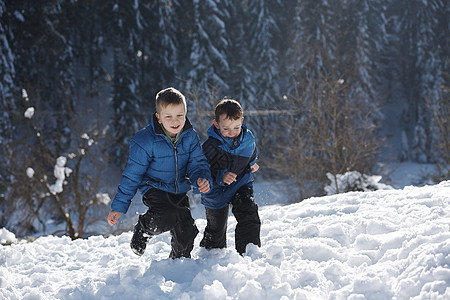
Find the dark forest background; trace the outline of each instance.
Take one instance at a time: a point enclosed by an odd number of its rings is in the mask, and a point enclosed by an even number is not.
[[[0,0],[0,227],[9,226],[20,236],[44,229],[50,221],[65,223],[64,233],[74,238],[85,236],[93,224],[104,220],[109,208],[105,199],[112,198],[127,159],[128,143],[135,132],[147,124],[154,109],[155,93],[171,85],[183,92],[188,99],[188,115],[202,140],[211,121],[213,107],[223,96],[240,100],[246,112],[246,122],[257,138],[264,179],[290,180],[301,192],[294,202],[312,196],[323,195],[328,173],[334,176],[350,171],[358,171],[362,174],[376,174],[378,161],[394,160],[436,164],[433,180],[449,179],[449,9],[447,0],[239,0],[162,0],[106,1],[92,0],[12,1]],[[67,159],[59,168],[64,171],[64,189],[55,193],[55,165],[59,156]]]

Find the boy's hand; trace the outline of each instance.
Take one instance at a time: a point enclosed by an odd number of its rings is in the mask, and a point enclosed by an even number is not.
[[[110,211],[109,216],[108,214],[107,220],[109,224],[109,225],[113,226],[118,220],[122,213],[114,211]]]
[[[207,193],[210,189],[209,181],[206,179],[202,178],[198,178],[197,183],[198,188],[201,193]]]
[[[236,181],[237,174],[236,174],[232,172],[226,172],[223,177],[223,182],[227,184],[228,185],[229,185]]]
[[[253,173],[257,171],[258,171],[259,167],[259,166],[256,162],[255,164],[251,166],[251,172]]]

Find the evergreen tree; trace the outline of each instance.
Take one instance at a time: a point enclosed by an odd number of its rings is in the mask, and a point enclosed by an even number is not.
[[[1,0],[0,3],[0,47],[2,60],[0,60],[0,92],[1,100],[0,104],[3,112],[7,113],[7,99],[11,99],[13,96],[14,84],[13,79],[15,71],[14,66],[14,57],[9,45],[10,33],[9,35],[7,26],[6,17],[6,8],[3,0]]]
[[[146,105],[149,112],[154,111],[154,102],[155,96],[158,91],[171,85],[177,81],[179,64],[180,40],[178,34],[183,29],[183,23],[178,19],[177,10],[181,4],[177,1],[147,1],[142,7],[142,12],[144,21],[139,44],[142,50],[142,55],[140,59],[141,73],[140,94],[143,99],[146,99]]]
[[[355,72],[352,76],[355,88],[354,93],[358,94],[359,100],[370,106],[374,103],[380,102],[378,99],[377,88],[376,84],[380,82],[379,71],[381,51],[386,43],[386,32],[385,27],[386,21],[384,9],[384,0],[371,1],[367,0],[349,0],[346,4],[342,23],[341,30],[345,32],[342,40],[345,41],[342,51],[348,57],[342,66],[343,69],[347,63],[355,67]]]
[[[315,82],[317,72],[324,68],[326,58],[332,59],[335,48],[334,44],[329,40],[333,37],[328,33],[332,33],[332,25],[329,21],[332,14],[331,9],[326,1],[305,1],[302,6],[297,7],[297,17],[294,26],[295,35],[293,37],[293,44],[288,55],[292,58],[292,63],[291,72],[296,75],[303,72],[303,78],[296,80],[306,80],[312,84]]]
[[[370,82],[375,78],[371,66],[372,58],[367,35],[366,16],[370,10],[366,2],[362,2],[359,7],[354,1],[329,2],[330,1],[307,1],[299,8],[297,33],[292,53],[295,62],[293,91],[289,96],[292,111],[298,113],[300,117],[290,117],[286,128],[289,141],[278,143],[287,148],[280,152],[290,158],[297,151],[298,160],[302,162],[300,169],[307,160],[307,165],[315,165],[314,173],[312,168],[299,171],[296,176],[300,176],[301,189],[306,191],[305,182],[311,182],[314,189],[320,189],[326,181],[325,173],[329,172],[335,175],[346,172],[349,168],[363,173],[369,171],[373,165],[377,147],[374,134],[375,124],[374,105],[372,101],[374,97]]]
[[[16,92],[14,81],[15,70],[14,65],[14,56],[8,42],[12,38],[9,32],[9,23],[5,3],[0,0],[0,151],[2,154],[0,157],[0,211],[5,212],[8,205],[7,199],[10,192],[11,177],[9,171],[11,163],[8,158],[11,154],[11,148],[7,146],[13,139],[13,127],[11,121],[12,117],[11,115],[15,110],[15,102],[14,95]],[[0,214],[0,227],[4,226],[6,216]]]
[[[266,1],[248,0],[249,14],[249,18],[250,22],[246,22],[247,27],[249,46],[249,51],[251,55],[253,66],[252,70],[253,78],[252,82],[254,85],[256,92],[250,100],[254,108],[259,109],[265,108],[266,109],[273,107],[281,99],[279,81],[279,62],[280,52],[277,43],[281,34],[278,22],[282,20],[282,14],[278,14],[282,6],[282,1]]]
[[[44,3],[16,1],[8,4],[7,9],[17,15],[22,16],[11,25],[11,32],[16,37],[22,37],[12,40],[10,45],[15,57],[15,81],[17,86],[27,91],[28,95],[33,99],[36,110],[43,112],[42,117],[44,132],[48,141],[57,152],[63,152],[70,142],[70,133],[69,124],[75,115],[68,113],[73,111],[75,98],[74,87],[75,83],[74,70],[74,60],[72,42],[66,35],[70,30],[67,26],[64,8],[67,2]],[[23,101],[20,110],[25,111],[28,104]],[[20,122],[16,128],[22,127]]]
[[[49,148],[56,153],[64,153],[71,142],[71,121],[75,118],[74,109],[74,104],[76,100],[74,88],[76,80],[75,76],[73,44],[69,37],[73,27],[71,26],[67,15],[70,11],[66,6],[71,4],[66,1],[45,3],[15,1],[8,3],[7,9],[10,13],[9,22],[10,33],[13,37],[10,42],[10,47],[14,57],[15,79],[15,87],[23,91],[24,95],[17,104],[17,113],[12,120],[17,138],[23,141],[13,150],[21,153],[26,157],[32,157],[32,153],[28,153],[19,146],[34,144],[35,139],[27,140],[22,139],[30,128],[22,122],[23,113],[28,107],[33,106],[40,116],[36,121],[42,130],[40,134]],[[20,160],[15,162],[20,164]]]
[[[69,6],[70,12],[67,12],[67,26],[73,28],[69,34],[73,47],[74,55],[76,59],[76,72],[77,88],[76,86],[77,97],[80,101],[77,105],[92,107],[92,103],[101,101],[100,97],[104,90],[111,80],[109,73],[113,70],[108,70],[108,63],[106,59],[108,55],[108,47],[113,33],[111,29],[111,18],[107,12],[111,11],[111,2],[99,2],[95,0],[88,0],[82,2],[78,1]]]
[[[194,103],[190,106],[194,111],[200,109],[207,111],[211,111],[213,106],[208,104],[208,98],[210,100],[216,89],[221,93],[228,93],[229,86],[226,80],[226,75],[230,69],[226,52],[227,47],[230,47],[230,41],[225,26],[226,20],[229,16],[221,9],[221,1],[215,0],[210,0],[202,2],[198,0],[193,0],[194,18],[194,27],[192,31],[192,46],[190,50],[190,59],[189,64],[190,68],[184,88],[184,90],[190,93],[195,93],[200,99],[204,99],[205,106],[201,108]]]
[[[285,24],[290,15],[286,9],[288,4],[292,4],[292,1],[285,2],[277,1],[244,1],[237,3],[230,3],[225,8],[230,17],[227,21],[226,28],[232,46],[227,48],[227,56],[230,68],[227,78],[227,82],[230,88],[227,95],[240,101],[246,113],[246,124],[250,127],[261,143],[268,143],[274,138],[273,124],[277,123],[278,115],[270,114],[274,109],[282,107],[283,103],[279,103],[282,96],[280,88],[281,79],[284,74],[280,61],[281,54],[285,50],[290,34],[286,31],[282,32],[282,29],[286,29]],[[264,156],[268,149],[263,147],[260,153]]]
[[[241,102],[245,109],[249,109],[253,108],[256,101],[257,87],[256,83],[253,81],[255,77],[252,71],[252,67],[255,66],[252,59],[253,57],[249,44],[250,33],[248,29],[248,24],[252,23],[249,12],[248,2],[241,2],[235,3],[225,2],[223,9],[229,14],[225,24],[227,33],[229,37],[231,46],[226,48],[227,58],[229,66],[229,70],[226,79],[230,89],[224,94]]]
[[[320,72],[334,73],[336,80],[344,80],[349,86],[349,97],[368,106],[376,107],[377,97],[377,88],[374,84],[380,81],[378,75],[378,66],[381,59],[381,50],[386,42],[385,20],[383,8],[383,0],[377,2],[371,1],[360,1],[348,0],[339,2],[319,1],[306,1],[299,10],[299,19],[294,40],[294,74],[303,74],[298,80],[307,80],[312,85],[316,84],[315,80]]]
[[[13,225],[19,233],[29,233],[34,229],[33,221],[45,223],[47,215],[52,218],[58,215],[56,208],[73,203],[74,193],[69,193],[62,199],[54,199],[49,196],[48,180],[53,177],[53,168],[56,158],[70,153],[75,139],[80,136],[76,126],[84,121],[74,107],[78,100],[76,91],[77,87],[84,86],[77,83],[76,73],[80,70],[77,66],[77,55],[80,51],[75,37],[79,37],[78,12],[71,1],[65,1],[41,3],[16,1],[8,3],[9,16],[7,21],[11,35],[10,48],[14,58],[15,78],[14,83],[22,92],[21,102],[17,102],[17,111],[12,120],[15,140],[7,145],[4,155],[9,164],[5,166],[11,179],[10,185],[12,192],[11,198],[16,199],[5,210],[10,222],[17,221]],[[64,213],[59,211],[62,218],[70,218]],[[32,182],[34,172],[39,179]],[[79,186],[90,186],[87,182]]]
[[[432,142],[431,154],[437,164],[437,168],[440,173],[438,177],[445,180],[450,180],[450,128],[449,124],[450,108],[450,38],[448,34],[450,15],[450,5],[447,0],[441,10],[437,11],[438,17],[438,22],[436,28],[435,42],[439,49],[439,56],[442,62],[441,66],[442,78],[443,83],[439,88],[439,98],[431,97],[426,101],[433,117],[431,122]]]
[[[132,3],[117,0],[114,4],[112,14],[114,18],[113,57],[113,64],[114,68],[112,105],[113,109],[112,121],[113,127],[113,134],[115,141],[112,151],[113,159],[117,165],[122,166],[126,163],[127,151],[129,142],[136,131],[143,127],[146,122],[146,116],[142,114],[141,107],[141,100],[138,96],[137,91],[139,84],[139,67],[138,62],[140,50],[138,44],[142,28],[142,16],[140,11],[139,0]]]
[[[283,98],[284,91],[280,88],[283,83],[283,76],[286,76],[283,63],[283,57],[288,47],[291,35],[286,23],[293,17],[292,13],[290,9],[294,1],[260,1],[252,0],[248,2],[248,17],[242,20],[248,20],[245,25],[247,34],[248,48],[250,67],[250,82],[247,87],[251,91],[255,91],[250,99],[249,108],[255,110],[255,116],[251,116],[247,119],[258,138],[261,145],[275,143],[274,138],[278,129],[272,125],[280,122],[280,115],[271,113],[275,110],[285,110],[285,104]],[[270,150],[265,147],[261,147],[260,151],[263,156],[270,156]]]
[[[10,139],[12,131],[11,124],[11,118],[10,113],[15,109],[14,96],[16,90],[14,82],[15,69],[14,64],[14,56],[8,42],[11,38],[7,24],[7,16],[6,7],[3,0],[0,0],[0,78],[0,109],[1,113],[0,124],[0,146]]]
[[[127,152],[129,140],[137,130],[148,124],[155,107],[154,101],[156,93],[160,90],[178,82],[179,56],[180,42],[178,34],[183,25],[178,18],[177,13],[181,4],[177,1],[136,1],[132,3],[126,3],[118,0],[114,7],[115,37],[112,42],[114,47],[113,111],[113,121],[117,145],[114,150],[115,161],[120,165],[126,162],[123,158]]]
[[[410,1],[392,2],[392,13],[398,16],[393,38],[397,41],[396,47],[397,51],[393,58],[394,64],[398,69],[399,78],[404,90],[408,105],[403,115],[403,124],[408,146],[407,153],[405,158],[420,162],[428,162],[430,158],[431,137],[430,132],[430,116],[425,106],[427,99],[434,103],[439,97],[439,91],[443,81],[442,68],[442,62],[440,42],[436,39],[440,14],[445,11],[444,2],[440,0],[432,0],[426,1],[414,0]]]

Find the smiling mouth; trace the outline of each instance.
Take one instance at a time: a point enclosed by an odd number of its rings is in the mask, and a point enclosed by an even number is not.
[[[171,126],[172,129],[176,130],[180,128],[180,125],[176,126]]]

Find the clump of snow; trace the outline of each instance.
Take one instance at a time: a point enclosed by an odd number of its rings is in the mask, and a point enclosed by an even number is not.
[[[167,232],[151,239],[143,256],[138,257],[130,249],[131,231],[109,237],[97,236],[73,241],[67,237],[48,236],[39,238],[33,243],[0,246],[0,299],[107,299],[111,298],[142,299],[394,299],[450,299],[450,293],[450,180],[433,186],[415,187],[410,186],[400,190],[379,190],[371,192],[354,192],[307,199],[299,203],[282,206],[272,205],[260,207],[262,248],[249,244],[243,258],[234,249],[235,218],[230,214],[227,233],[228,245],[225,249],[206,250],[198,246],[207,221],[203,217],[195,220],[201,233],[196,237],[191,259],[169,259],[170,236]]]
[[[86,133],[84,133],[81,137],[86,140],[88,141],[88,146],[92,146],[94,144],[94,140],[90,138],[88,134]]]
[[[98,193],[97,192],[96,197],[99,203],[107,205],[110,203],[111,203],[111,199],[108,193]]]
[[[17,10],[15,10],[14,13],[15,17],[22,22],[25,22],[25,19],[23,15]]]
[[[57,180],[56,180],[55,184],[50,185],[50,191],[52,194],[61,193],[63,190],[63,185],[65,181],[66,180],[64,179],[70,175],[72,171],[70,168],[66,167],[65,166],[67,162],[67,158],[63,156],[61,156],[57,158],[56,164],[54,168],[54,176],[55,176]]]
[[[9,231],[5,228],[1,228],[0,231],[0,244],[4,244],[15,243],[17,240],[15,234]]]
[[[34,176],[35,172],[33,168],[29,167],[26,169],[26,171],[27,177],[32,178]]]
[[[324,187],[325,192],[329,195],[345,192],[354,191],[372,191],[382,189],[392,189],[392,187],[388,185],[380,183],[379,182],[383,177],[375,175],[371,176],[363,174],[357,171],[350,171],[343,174],[337,174],[336,177],[330,173],[325,174],[331,182],[330,184]]]
[[[22,89],[22,97],[25,101],[29,101],[28,95],[26,90],[24,89]]]
[[[35,108],[33,107],[28,107],[24,114],[24,117],[30,119],[34,116]]]

